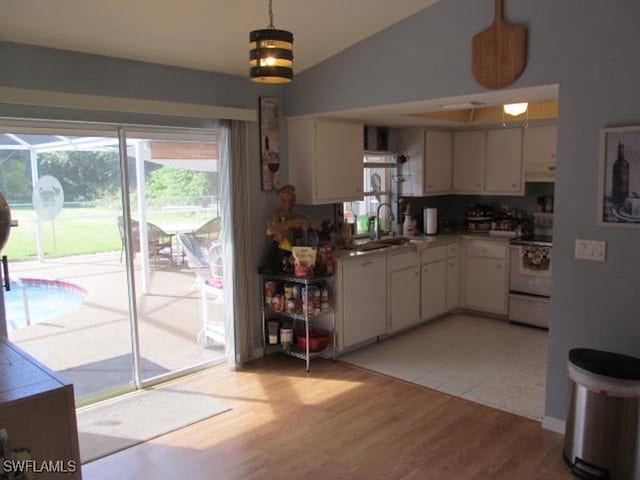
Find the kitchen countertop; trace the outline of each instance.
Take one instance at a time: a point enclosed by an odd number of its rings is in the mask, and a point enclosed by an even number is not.
[[[385,254],[393,254],[412,251],[420,252],[426,249],[449,244],[459,241],[461,239],[484,240],[500,242],[508,244],[511,238],[492,236],[487,233],[473,233],[464,232],[456,234],[456,233],[431,236],[409,236],[409,242],[402,245],[393,245],[365,251],[359,251],[337,247],[334,251],[334,259],[343,261],[355,258],[360,258],[364,256],[369,256]],[[366,244],[370,240],[366,240],[361,243]]]

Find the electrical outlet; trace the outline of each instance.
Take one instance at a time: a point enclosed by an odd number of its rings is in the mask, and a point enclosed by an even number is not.
[[[574,255],[576,259],[581,259],[595,261],[605,261],[606,255],[606,241],[580,239],[576,239],[575,246],[575,253]]]

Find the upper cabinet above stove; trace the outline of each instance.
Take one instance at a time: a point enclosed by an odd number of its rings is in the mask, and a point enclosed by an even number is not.
[[[523,144],[523,154],[525,173],[525,181],[530,182],[551,182],[555,181],[557,142],[557,126],[542,126],[540,127],[531,127],[524,129]]]
[[[465,131],[454,132],[453,192],[463,194],[510,195],[524,195],[524,188],[522,170],[522,129],[516,128],[506,128],[504,129]]]

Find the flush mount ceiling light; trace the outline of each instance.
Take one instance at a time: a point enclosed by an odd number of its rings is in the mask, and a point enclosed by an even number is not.
[[[476,108],[485,105],[486,103],[473,100],[473,101],[462,102],[443,104],[439,106],[445,110],[465,109]]]
[[[270,23],[267,28],[250,32],[250,77],[253,82],[276,84],[291,82],[293,76],[293,35],[290,31],[276,29],[273,24],[272,0],[269,0],[268,10]]]
[[[504,113],[513,116],[517,116],[522,114],[526,112],[528,108],[528,103],[515,103],[511,104],[504,104],[503,109]]]

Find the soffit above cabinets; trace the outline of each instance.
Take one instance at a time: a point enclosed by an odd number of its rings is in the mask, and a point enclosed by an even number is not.
[[[558,100],[548,100],[550,101],[529,102],[528,108],[527,112],[517,116],[512,116],[504,113],[502,105],[494,106],[468,108],[457,110],[446,110],[412,114],[411,116],[422,118],[437,120],[442,120],[456,123],[462,126],[477,125],[485,125],[495,123],[522,123],[523,121],[554,120],[558,118]]]
[[[356,121],[373,126],[401,127],[414,126],[423,126],[450,129],[464,129],[495,126],[507,123],[513,126],[520,126],[526,124],[553,124],[557,121],[559,110],[558,106],[559,84],[552,84],[514,89],[504,89],[495,91],[436,98],[399,103],[382,104],[359,108],[329,112],[322,114],[337,119]],[[502,104],[529,102],[529,113],[515,117],[502,116]]]

